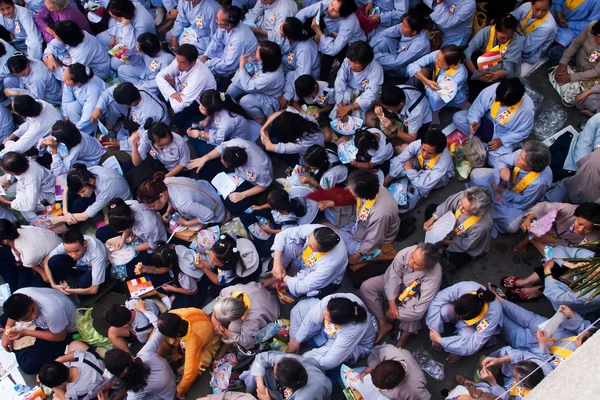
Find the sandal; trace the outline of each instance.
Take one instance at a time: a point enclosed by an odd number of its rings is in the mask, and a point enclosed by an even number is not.
[[[455,380],[458,385],[463,385],[464,387],[465,381],[468,379],[465,376],[461,375],[456,375],[455,378]]]
[[[526,302],[534,300],[538,298],[540,296],[532,298],[527,298],[520,287],[515,289],[512,289],[508,291],[507,292],[507,299],[512,302]]]
[[[503,299],[507,300],[507,297],[503,290],[496,286],[497,285],[491,284],[490,285],[490,286],[497,295]]]
[[[502,285],[505,289],[509,289],[516,288],[516,281],[518,278],[514,276],[507,276],[503,278],[502,279]]]

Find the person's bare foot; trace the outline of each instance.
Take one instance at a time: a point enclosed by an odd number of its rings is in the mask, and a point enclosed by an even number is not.
[[[591,118],[592,117],[595,115],[594,113],[588,110],[582,110],[579,112],[583,115]]]
[[[462,358],[460,355],[454,354],[448,354],[447,359],[448,362],[452,364],[457,363]]]
[[[531,287],[525,287],[521,288],[521,291],[524,297],[530,300],[533,299],[540,297],[542,295],[541,286],[535,286]]]
[[[378,321],[379,323],[379,329],[378,334],[375,341],[376,344],[383,340],[388,333],[392,330],[393,326],[388,321],[384,320],[380,321]]]
[[[403,331],[402,331],[399,339],[396,344],[396,347],[399,348],[405,348],[406,346],[406,344],[411,335],[409,332]]]
[[[522,254],[526,252],[529,245],[529,239],[528,241],[526,237],[525,239],[517,244],[514,248],[514,252],[518,254]]]

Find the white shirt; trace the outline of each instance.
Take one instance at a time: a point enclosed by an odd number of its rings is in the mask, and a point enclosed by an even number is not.
[[[199,99],[200,95],[205,91],[211,89],[216,89],[216,82],[208,67],[204,63],[197,61],[193,67],[188,71],[184,72],[180,72],[177,66],[177,60],[175,59],[165,68],[159,72],[156,78],[157,85],[164,98],[168,100],[173,109],[174,113],[178,113]],[[170,97],[175,93],[182,93],[184,97],[182,103]],[[165,78],[167,75],[172,76],[176,83],[174,88],[169,84]]]
[[[84,239],[87,243],[87,247],[85,252],[81,259],[76,261],[77,266],[82,267],[87,267],[92,269],[92,286],[98,286],[105,281],[105,275],[106,267],[109,261],[109,255],[108,250],[104,244],[94,237],[84,235]],[[66,255],[67,253],[64,247],[64,243],[60,243],[50,254],[50,257],[61,254],[62,255]]]
[[[55,233],[40,227],[28,226],[23,226],[17,230],[19,237],[14,240],[14,245],[13,254],[17,260],[21,261],[24,267],[31,268],[35,266],[41,266],[45,257],[52,252],[55,248],[61,244],[61,238]]]
[[[41,104],[43,108],[39,116],[35,117],[27,117],[24,123],[13,133],[20,139],[16,142],[10,141],[5,144],[5,152],[14,151],[20,153],[24,153],[33,147],[37,145],[40,140],[49,136],[51,129],[55,122],[62,119],[61,115],[54,106],[42,100],[37,99],[37,102]]]
[[[66,329],[67,332],[73,332],[77,331],[75,320],[76,311],[75,306],[68,296],[57,290],[49,288],[35,288],[30,287],[20,289],[15,292],[29,296],[36,304],[39,310],[39,316],[32,322],[41,329],[47,330],[53,333],[59,333]]]

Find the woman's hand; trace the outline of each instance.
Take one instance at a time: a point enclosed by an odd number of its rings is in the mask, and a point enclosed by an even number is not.
[[[487,382],[490,386],[495,386],[497,383],[495,378],[491,372],[485,367],[482,367],[480,374],[481,378]]]
[[[587,89],[580,93],[581,94],[576,95],[574,100],[576,104],[580,104],[584,102],[593,92],[591,89]]]
[[[429,231],[433,225],[435,223],[436,219],[433,215],[431,218],[424,223],[424,229],[425,231]]]
[[[240,56],[239,63],[239,69],[241,70],[245,70],[245,66],[249,59],[250,55],[251,54],[247,54]]]
[[[139,134],[137,130],[130,135],[129,140],[132,146],[137,148],[139,146],[141,139]]]
[[[246,192],[232,192],[228,197],[231,202],[236,203],[237,203],[245,199],[248,196],[244,193]]]
[[[503,361],[501,358],[491,357],[487,357],[482,360],[482,366],[486,368],[489,368],[495,365],[498,365],[503,363]]]
[[[569,307],[565,305],[560,305],[558,311],[560,312],[564,315],[569,319],[573,319],[575,316],[575,314],[573,310]]]
[[[56,59],[53,54],[48,54],[43,60],[44,64],[45,64],[49,71],[53,71],[60,67]]]
[[[531,224],[531,220],[533,219],[534,215],[530,213],[523,222],[520,227],[520,228],[523,232],[527,232],[531,229],[532,225]]]
[[[170,221],[169,218],[170,215],[167,213],[166,213],[162,215],[162,219],[165,224],[169,224]]]
[[[430,332],[430,339],[432,343],[440,345],[442,338],[439,332],[436,330],[432,328],[429,328]]]
[[[198,129],[196,129],[188,128],[187,132],[188,137],[195,139],[202,137],[202,131]]]
[[[109,41],[109,48],[112,49],[117,44],[116,37],[113,35],[111,35]]]
[[[302,177],[299,177],[299,182],[303,184],[307,184],[311,186],[316,187],[318,184],[316,180],[312,178],[304,176],[300,176]]]
[[[567,83],[571,82],[571,77],[569,73],[565,72],[566,73],[555,76],[556,80],[557,83],[561,85],[567,84]]]
[[[538,329],[535,334],[534,334],[538,342],[539,346],[539,348],[543,349],[547,348],[547,346],[549,338],[545,331],[541,330]]]
[[[334,201],[328,200],[318,201],[318,209],[322,211],[328,208],[333,208],[335,205]]]
[[[300,349],[301,342],[298,341],[298,340],[290,338],[288,345],[287,353],[298,353]]]
[[[189,162],[187,166],[187,169],[196,169],[196,172],[198,172],[203,168],[206,163],[206,161],[204,157],[199,157],[201,158],[197,158]]]
[[[480,122],[476,121],[475,121],[470,124],[470,134],[473,135],[477,132],[481,125],[480,126]]]
[[[434,91],[438,91],[442,89],[441,88],[437,82],[430,80],[426,80],[424,84],[432,90]]]

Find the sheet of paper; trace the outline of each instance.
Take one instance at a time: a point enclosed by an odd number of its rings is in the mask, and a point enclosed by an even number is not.
[[[227,173],[223,172],[220,172],[212,179],[211,183],[218,191],[224,199],[228,197],[232,192],[236,190],[237,186],[235,182],[229,177]]]
[[[120,174],[121,175],[123,175],[123,172],[119,163],[115,156],[111,156],[104,161],[102,165],[104,167],[112,170]]]
[[[446,237],[454,228],[456,220],[452,212],[448,212],[438,219],[433,225],[430,230],[426,232],[425,239],[425,243],[431,243],[435,244],[445,239]]]
[[[355,388],[363,397],[364,399],[375,400],[387,400],[375,386],[372,381],[371,375],[369,374],[364,377],[362,383],[359,379],[350,385]]]
[[[544,331],[549,337],[557,330],[560,325],[566,318],[566,316],[560,312],[556,312],[551,318],[544,322],[538,325],[539,329]]]

